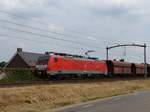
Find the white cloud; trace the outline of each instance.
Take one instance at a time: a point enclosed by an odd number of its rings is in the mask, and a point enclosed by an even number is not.
[[[19,2],[19,0],[1,0],[0,3],[1,8],[3,8],[7,10],[10,10],[16,7],[16,6]]]
[[[126,7],[131,6],[135,6],[140,5],[141,1],[142,0],[81,0],[78,2],[83,3],[81,4],[86,6],[87,4],[87,6],[100,7],[105,7],[120,6],[128,6]]]
[[[109,2],[114,5],[116,4],[117,5],[121,5],[132,6],[136,6],[140,4],[141,2],[141,0],[131,0],[133,1],[129,0],[111,0],[113,1],[106,0]]]
[[[48,26],[48,30],[55,32],[59,32],[63,33],[64,31],[65,30],[61,27],[57,26],[53,24],[49,24]]]

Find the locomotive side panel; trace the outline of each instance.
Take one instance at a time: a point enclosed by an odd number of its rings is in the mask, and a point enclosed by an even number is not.
[[[64,57],[51,57],[51,60],[49,64],[48,65],[48,73],[51,74],[55,74],[59,73],[64,74],[68,73],[69,74],[89,74],[87,73],[92,74],[107,74],[107,66],[105,62],[105,61],[94,60],[88,59],[81,59]],[[55,61],[56,59],[57,58],[57,62]]]

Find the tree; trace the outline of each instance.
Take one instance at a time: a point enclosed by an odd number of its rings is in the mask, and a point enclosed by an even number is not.
[[[0,62],[0,68],[6,67],[5,66],[7,63],[4,61],[2,62]]]

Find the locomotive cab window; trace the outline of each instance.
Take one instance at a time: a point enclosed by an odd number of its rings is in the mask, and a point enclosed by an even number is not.
[[[49,60],[50,56],[42,56],[38,58],[38,64],[47,64]]]

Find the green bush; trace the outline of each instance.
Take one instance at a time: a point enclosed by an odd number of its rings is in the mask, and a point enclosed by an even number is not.
[[[2,62],[0,62],[0,68],[6,67],[5,66],[7,63],[4,61]]]
[[[33,70],[29,69],[14,69],[8,68],[10,69],[4,69],[5,73],[8,74],[6,78],[2,79],[1,82],[20,82],[29,81],[33,81],[40,80],[35,74]]]

